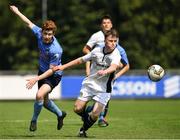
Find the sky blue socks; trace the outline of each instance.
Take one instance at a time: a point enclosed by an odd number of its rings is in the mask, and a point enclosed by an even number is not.
[[[62,112],[58,107],[52,100],[48,100],[48,102],[46,106],[44,106],[45,108],[52,112],[56,114],[58,118],[59,117],[62,116]]]
[[[36,122],[39,115],[43,106],[43,101],[35,101],[34,106],[34,113],[32,118],[33,119],[31,120]]]

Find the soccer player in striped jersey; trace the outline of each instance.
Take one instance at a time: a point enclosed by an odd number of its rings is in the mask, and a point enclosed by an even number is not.
[[[101,18],[101,30],[93,34],[90,38],[86,44],[83,49],[83,53],[87,54],[88,53],[94,49],[96,47],[100,45],[103,45],[104,43],[105,36],[104,35],[107,31],[111,30],[113,26],[111,17],[108,15],[106,15]],[[121,63],[123,64],[123,68],[120,69],[116,74],[114,80],[118,78],[128,71],[130,67],[129,65],[129,61],[128,60],[127,55],[123,47],[122,47],[118,44],[117,43],[117,47],[121,56]],[[104,110],[105,111],[102,111],[99,117],[98,124],[101,127],[105,127],[109,124],[105,118],[107,114],[109,105],[109,101]],[[86,65],[86,76],[88,76],[90,72],[90,62],[87,62]],[[89,112],[92,108],[92,106],[88,106],[87,110],[88,108]]]
[[[105,35],[105,45],[97,47],[94,49],[89,53],[68,63],[61,66],[58,66],[52,69],[50,69],[44,73],[43,74],[31,79],[29,79],[29,81],[26,85],[26,86],[29,90],[38,80],[41,80],[53,74],[54,71],[60,70],[64,70],[70,67],[84,63],[88,61],[91,61],[91,67],[89,76],[88,76],[83,80],[82,85],[80,92],[80,96],[78,98],[75,103],[74,110],[78,115],[82,117],[83,123],[82,127],[80,128],[79,135],[77,136],[83,137],[87,137],[86,132],[97,120],[100,114],[110,99],[111,95],[113,80],[115,73],[116,69],[123,66],[120,62],[121,57],[117,48],[116,49],[118,38],[118,34],[116,30],[109,30]],[[86,109],[86,105],[90,100],[94,100],[96,102],[95,103],[91,112],[87,112]]]
[[[45,21],[42,26],[42,28],[39,27],[33,23],[25,16],[19,11],[17,7],[12,5],[10,8],[12,12],[19,16],[22,21],[30,28],[36,37],[38,42],[39,54],[40,52],[39,59],[39,70],[38,75],[42,74],[50,68],[52,68],[58,65],[61,65],[61,58],[63,50],[55,37],[55,33],[57,28],[54,22],[50,20]],[[63,124],[63,120],[66,115],[65,111],[61,111],[58,107],[53,101],[49,99],[49,95],[53,89],[53,88],[57,86],[61,79],[62,75],[62,71],[57,71],[51,76],[45,79],[38,81],[38,90],[36,96],[36,100],[34,104],[34,111],[30,125],[29,130],[32,131],[36,131],[37,127],[37,120],[43,106],[48,110],[54,113],[57,117],[58,122],[57,125],[57,129],[59,130],[62,128]]]

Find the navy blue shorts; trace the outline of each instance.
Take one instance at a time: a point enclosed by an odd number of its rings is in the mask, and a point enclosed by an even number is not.
[[[53,74],[53,75],[42,80],[38,81],[38,89],[44,84],[48,84],[53,90],[55,86],[56,87],[59,83],[61,80],[62,75],[57,75]],[[43,72],[39,70],[38,75],[41,75]]]

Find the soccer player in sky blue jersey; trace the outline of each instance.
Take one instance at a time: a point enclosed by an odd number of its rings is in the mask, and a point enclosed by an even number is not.
[[[39,70],[38,75],[40,75],[49,69],[61,64],[62,49],[60,45],[54,35],[57,29],[57,28],[54,22],[50,20],[45,21],[42,26],[42,28],[41,28],[37,26],[33,23],[25,16],[20,12],[16,6],[10,6],[11,11],[15,13],[32,31],[36,37],[38,42],[39,54]],[[57,71],[51,76],[42,80],[38,80],[38,90],[36,96],[36,100],[34,104],[34,111],[29,130],[32,131],[36,131],[37,127],[37,120],[43,106],[48,110],[56,114],[58,122],[57,125],[57,129],[59,130],[62,128],[63,124],[63,120],[66,115],[66,112],[60,110],[53,101],[49,99],[49,94],[59,83],[61,79],[62,75],[62,71]]]
[[[104,44],[105,37],[104,35],[105,33],[113,28],[112,20],[110,16],[108,15],[104,15],[101,19],[101,30],[93,34],[92,35],[86,44],[83,49],[83,53],[87,54],[88,53],[98,46]],[[123,48],[118,44],[117,43],[117,47],[121,56],[121,63],[123,64],[123,68],[119,70],[116,74],[114,78],[114,80],[118,78],[128,71],[130,67],[126,52],[125,52],[124,48]],[[103,112],[101,113],[99,117],[98,124],[100,127],[104,127],[108,126],[108,123],[105,118],[108,111],[109,103],[108,103],[105,108]],[[86,65],[86,75],[88,76],[90,72],[90,62],[87,62]],[[92,106],[88,106],[86,110],[89,111],[92,109]]]

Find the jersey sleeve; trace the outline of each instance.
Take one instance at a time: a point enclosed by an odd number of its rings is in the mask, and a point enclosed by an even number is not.
[[[97,51],[98,53],[99,47],[95,47],[97,48],[94,48],[91,52],[87,54],[82,57],[83,61],[86,62],[91,60],[95,58],[93,57],[97,57],[96,56]]]
[[[121,62],[126,65],[129,64],[128,58],[125,50],[123,49],[125,48],[123,48],[118,44],[117,48],[121,56]]]
[[[121,62],[126,65],[129,64],[128,58],[126,53],[125,50],[122,54],[121,52]]]
[[[90,38],[86,44],[87,45],[92,49],[97,43],[96,35],[94,33]]]
[[[82,57],[83,61],[86,62],[90,60],[91,60],[92,52],[91,52],[83,56]]]
[[[37,38],[40,38],[41,37],[41,33],[42,29],[39,27],[35,25],[35,26],[32,27],[32,31]]]

